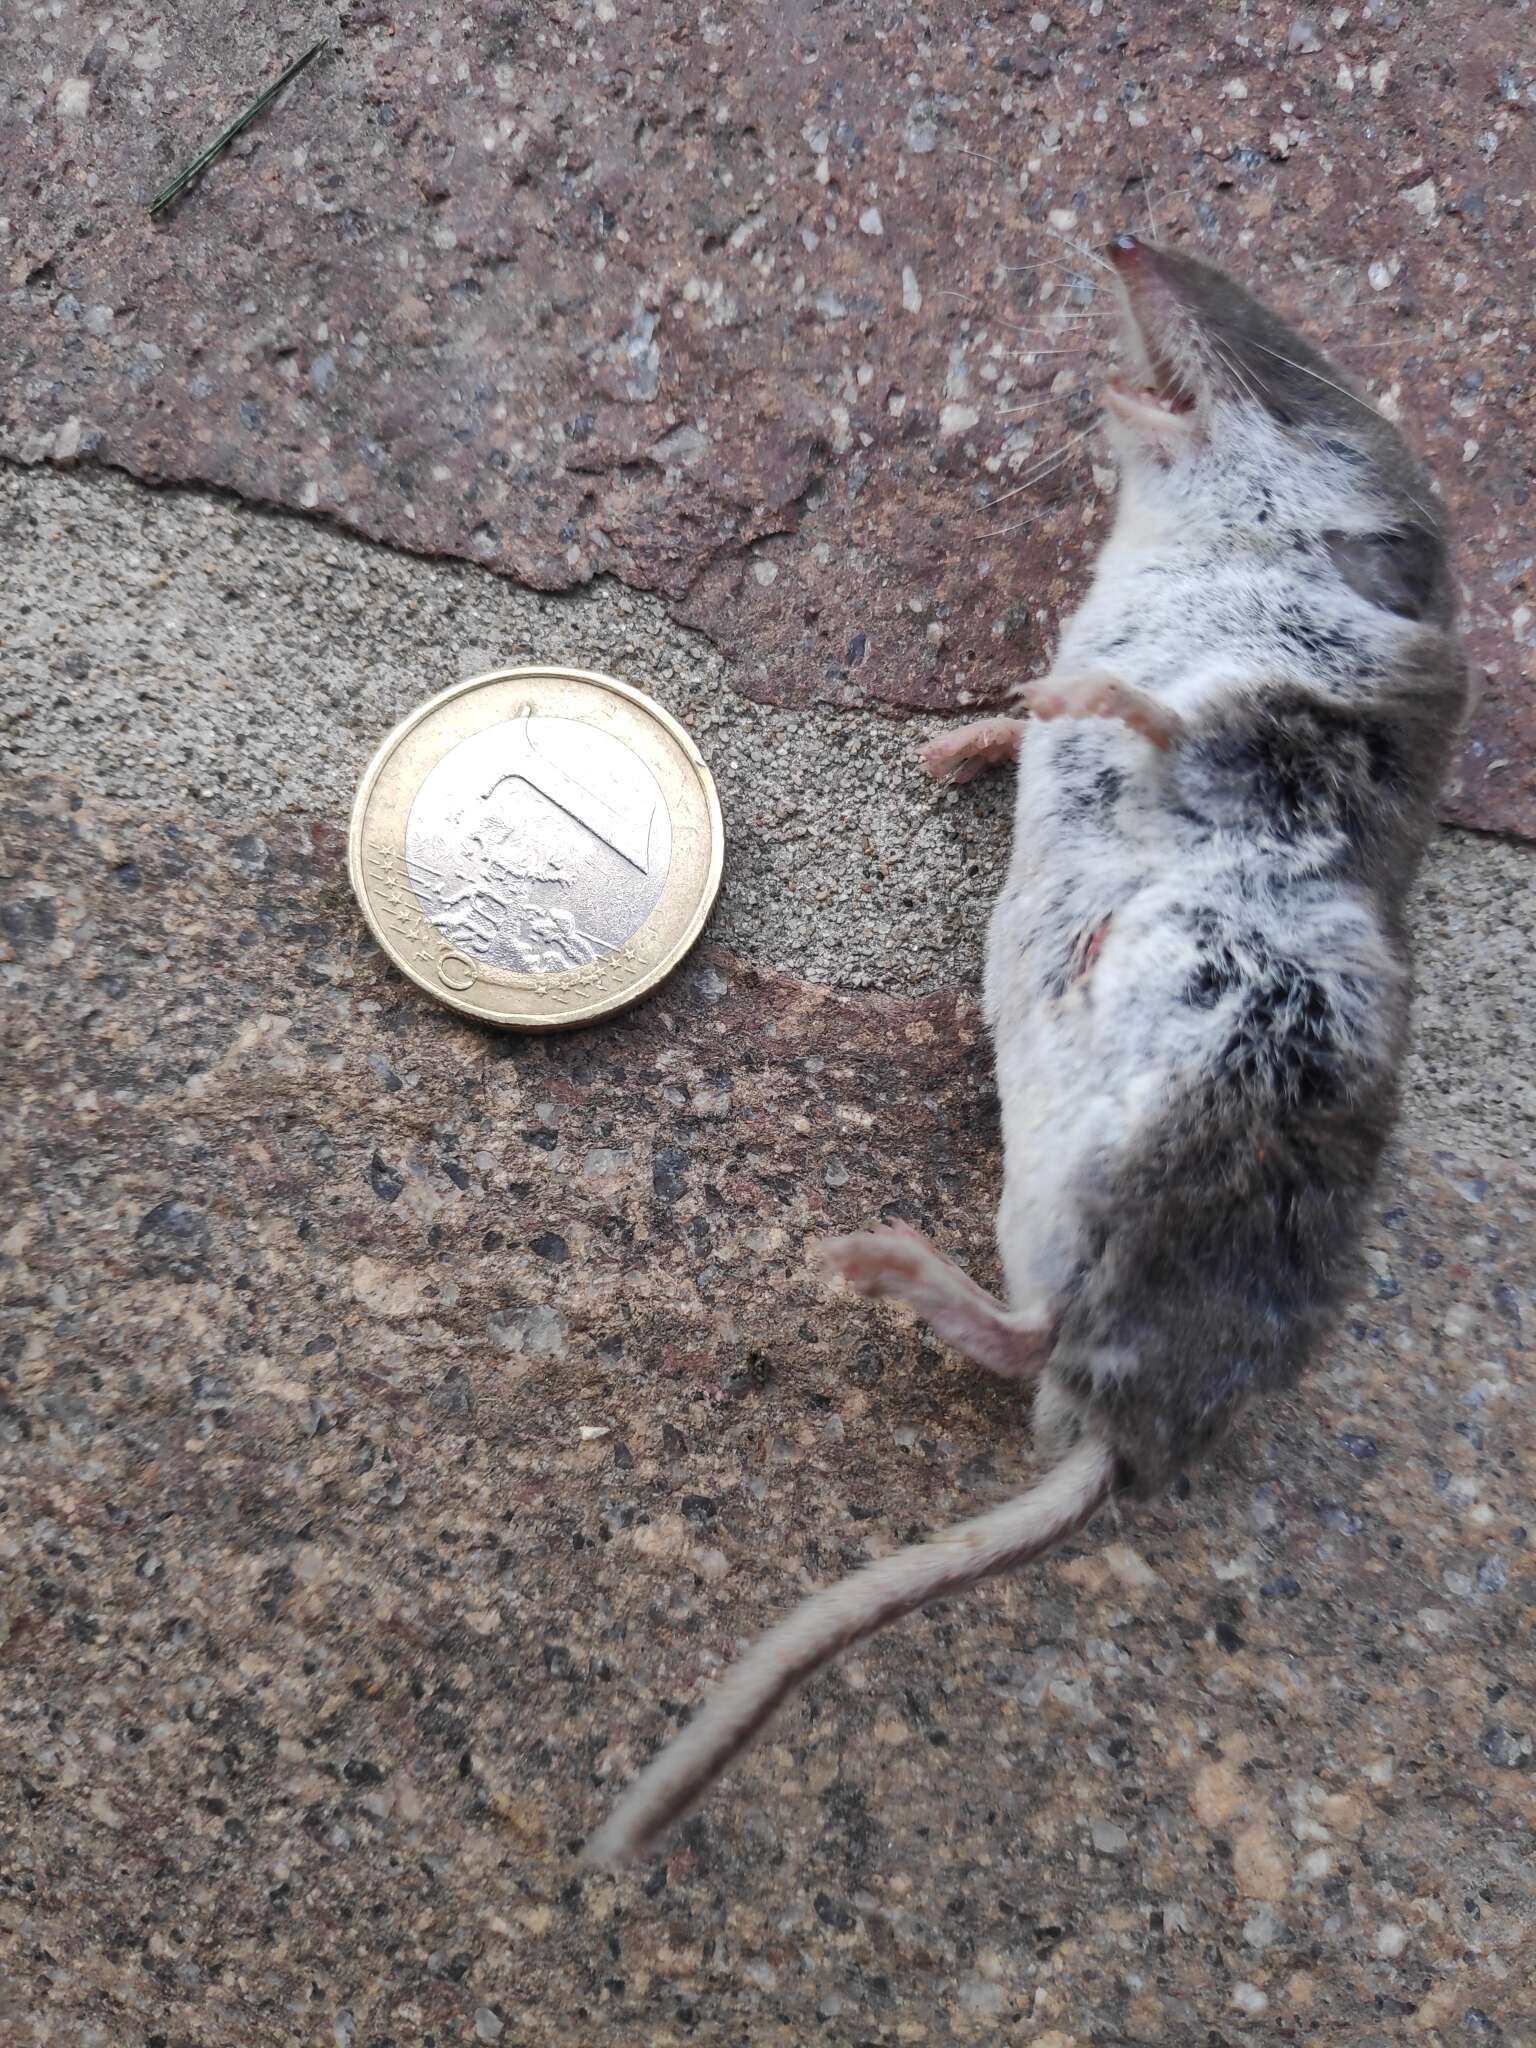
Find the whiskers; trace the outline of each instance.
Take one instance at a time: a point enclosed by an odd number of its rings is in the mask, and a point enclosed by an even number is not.
[[[1300,373],[1311,377],[1328,388],[1335,391],[1363,410],[1380,418],[1386,418],[1380,408],[1356,391],[1325,376],[1315,369],[1250,338],[1250,345]],[[1409,500],[1428,522],[1433,523],[1435,515],[1417,498],[1409,494]]]
[[[1255,407],[1263,411],[1263,402],[1254,384],[1231,350],[1223,345],[1214,334],[1206,333],[1205,342],[1218,363]]]
[[[1080,383],[1062,391],[1048,391],[1022,403],[998,408],[997,417],[1005,418],[1037,411],[1052,405],[1063,405],[1070,408],[1073,397],[1081,394],[1084,388]]]
[[[997,408],[994,415],[1004,436],[1004,456],[989,460],[988,468],[997,469],[1004,460],[1025,466],[1012,478],[999,479],[1006,487],[987,497],[982,508],[985,518],[1026,494],[1039,492],[1081,461],[1085,446],[1098,430],[1102,409],[1091,400],[1091,387],[1082,380],[1070,380],[1063,386]],[[1039,510],[1002,527],[981,527],[978,538],[993,538],[1031,526]],[[1045,447],[1027,445],[1036,428],[1046,438]],[[1009,446],[1017,434],[1025,440],[1023,449]],[[1065,431],[1065,438],[1054,441],[1058,427]],[[1071,372],[1061,371],[1057,379],[1071,379]]]
[[[1071,482],[1101,421],[1098,386],[1119,355],[1131,385],[1147,383],[1154,398],[1196,400],[1195,429],[1217,431],[1220,401],[1238,401],[1238,433],[1248,409],[1287,422],[1272,393],[1279,365],[1314,382],[1311,411],[1333,412],[1318,385],[1377,417],[1395,417],[1402,396],[1430,388],[1427,366],[1456,354],[1488,356],[1510,340],[1509,308],[1486,302],[1425,322],[1409,277],[1401,301],[1365,294],[1350,302],[1351,272],[1298,262],[1310,284],[1304,329],[1327,339],[1334,366],[1312,367],[1297,344],[1288,355],[1243,331],[1200,318],[1182,342],[1166,321],[1152,341],[1129,313],[1118,266],[1070,229],[1105,240],[1110,209],[1125,208],[1110,226],[1130,226],[1145,208],[1144,241],[1195,257],[1207,254],[1209,222],[1173,179],[1157,134],[1106,134],[1103,196],[1039,217],[1067,195],[1064,174],[1032,160],[1029,173],[983,150],[954,145],[948,153],[974,159],[1000,173],[985,204],[986,225],[1021,262],[994,263],[990,246],[971,275],[979,288],[935,293],[966,309],[950,322],[952,385],[945,395],[986,411],[969,435],[986,460],[984,474],[969,476],[972,503],[981,507],[983,539],[1024,531],[1052,507],[1058,522],[1075,491]],[[1447,386],[1441,428],[1452,434],[1461,411]],[[1026,516],[998,525],[990,516],[1012,503]],[[1365,319],[1374,337],[1350,340]]]
[[[1145,160],[1139,143],[1132,144],[1137,163],[1150,233],[1151,241],[1156,245],[1161,239],[1152,203],[1150,181],[1148,177]]]
[[[1092,435],[1097,426],[1097,413],[1094,421],[1069,437],[1066,443],[1028,471],[1023,478],[990,502],[989,511],[1011,500],[1059,468],[1073,450]]]
[[[1116,317],[1111,311],[1084,311],[1043,304],[1028,318],[1017,318],[999,311],[981,294],[941,288],[934,296],[955,300],[980,309],[997,324],[1025,334],[1038,330],[1044,339],[1058,339],[1072,329],[1096,329],[1103,331],[1116,325]]]
[[[1028,262],[999,266],[991,273],[994,286],[1014,276],[1031,280],[1030,303],[1019,315],[1005,310],[986,292],[943,291],[937,295],[968,305],[978,321],[1009,333],[1009,376],[998,398],[1007,398],[1032,368],[1060,364],[1047,391],[1028,391],[1014,402],[997,405],[994,416],[1012,436],[1010,421],[1031,415],[1042,440],[1055,439],[1058,422],[1049,416],[1057,407],[1064,438],[1038,453],[1031,447],[1023,458],[1027,467],[985,506],[988,513],[1028,493],[1055,485],[1081,461],[1102,415],[1096,404],[1089,409],[1092,385],[1124,331],[1119,301],[1104,290],[1102,279],[1116,279],[1113,267],[1101,254],[1048,219],[1028,218],[1022,224],[1029,235],[1059,245],[1056,251],[1035,247]],[[990,165],[1018,185],[1018,168],[982,151],[957,145],[952,152]],[[1027,528],[1038,514],[1032,513],[1005,526],[983,528],[981,538],[993,538]]]
[[[972,309],[985,343],[987,327],[1008,331],[1008,384],[1017,390],[1016,378],[1027,378],[1032,367],[1055,369],[1050,388],[1015,396],[1005,387],[992,415],[1010,436],[1013,420],[1027,421],[1026,433],[1036,428],[1048,445],[1025,452],[1023,471],[984,506],[987,514],[1029,492],[1040,492],[1078,464],[1101,416],[1097,404],[1088,409],[1096,372],[1105,369],[1111,344],[1119,337],[1121,323],[1117,310],[1038,300],[1019,317],[1005,312],[983,293],[950,290],[938,294]],[[1035,513],[1000,527],[983,527],[979,538],[993,538],[1023,530],[1039,515]],[[1058,425],[1066,437],[1051,447]]]
[[[988,503],[986,509],[989,514],[1004,504],[1062,472],[1075,466],[1084,443],[1097,431],[1099,412],[1096,408],[1089,424],[1070,435],[1066,442],[1030,469],[1023,478]],[[982,539],[998,538],[1024,530],[1033,525],[1038,514],[1032,511],[1024,517],[999,527],[983,528],[977,536]]]

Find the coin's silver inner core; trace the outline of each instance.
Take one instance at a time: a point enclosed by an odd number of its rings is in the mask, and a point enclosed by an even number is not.
[[[513,720],[482,731],[449,752],[424,779],[409,810],[404,847],[407,870],[424,914],[462,953],[491,966],[518,973],[568,972],[591,965],[635,934],[660,898],[671,862],[671,820],[662,791],[646,763],[615,735],[576,720],[538,715],[530,707]]]

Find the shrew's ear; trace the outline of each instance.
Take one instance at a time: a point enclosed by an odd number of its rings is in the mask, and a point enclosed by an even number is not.
[[[1367,602],[1407,619],[1422,620],[1442,601],[1446,570],[1446,547],[1441,537],[1427,528],[1413,525],[1377,533],[1328,532],[1324,537],[1331,560],[1345,582]]]

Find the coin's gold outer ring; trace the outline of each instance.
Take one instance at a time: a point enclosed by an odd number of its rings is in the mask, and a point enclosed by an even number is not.
[[[638,689],[600,672],[558,666],[534,665],[493,670],[464,680],[430,698],[401,720],[375,751],[363,775],[352,808],[348,840],[349,879],[370,930],[391,962],[435,1000],[477,1020],[507,1028],[540,1033],[573,1028],[619,1013],[644,999],[669,976],[695,943],[713,907],[721,882],[724,854],[723,819],[713,776],[690,735],[664,708]],[[600,996],[558,1011],[515,1008],[517,988],[537,988],[543,977],[502,974],[481,977],[491,986],[506,989],[508,999],[493,1004],[475,1000],[482,986],[460,993],[415,965],[397,939],[385,928],[372,898],[365,869],[369,819],[376,791],[402,746],[447,708],[487,687],[495,684],[583,685],[603,692],[651,720],[675,746],[697,786],[706,822],[708,850],[704,875],[691,913],[659,957],[638,967],[635,978]],[[630,943],[641,941],[655,911]]]

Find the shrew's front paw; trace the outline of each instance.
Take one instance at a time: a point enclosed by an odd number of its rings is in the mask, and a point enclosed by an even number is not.
[[[1082,672],[1048,676],[1025,686],[1021,696],[1037,719],[1106,719],[1126,725],[1162,751],[1172,746],[1184,731],[1179,715],[1158,703],[1156,699],[1108,671],[1090,670]]]
[[[968,782],[989,766],[1016,759],[1026,721],[1000,717],[979,721],[929,739],[918,751],[918,761],[931,776],[957,784]]]

